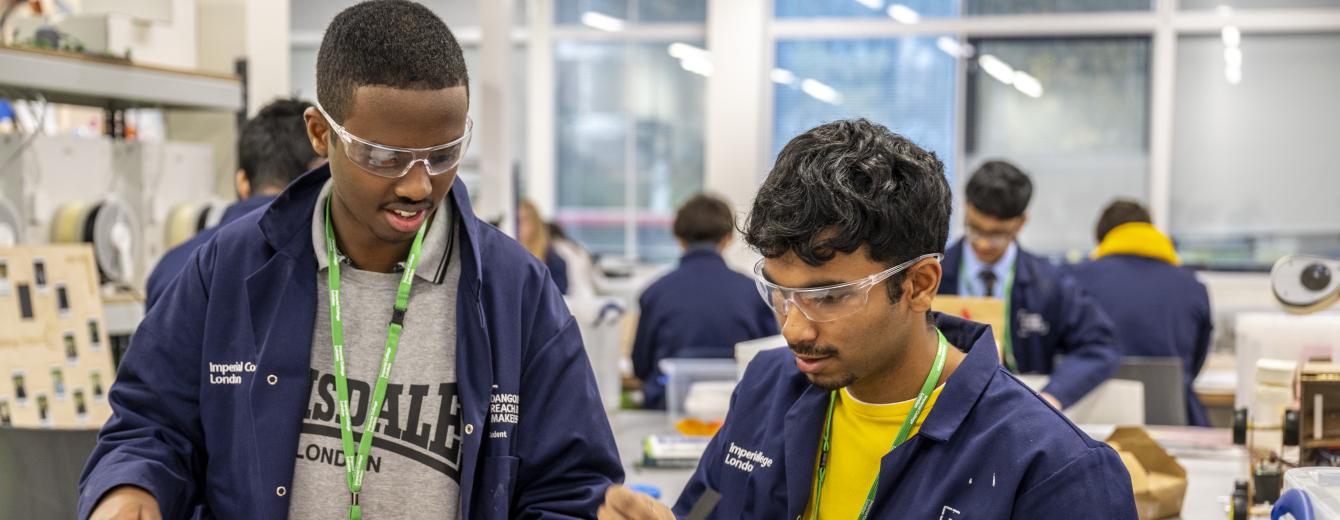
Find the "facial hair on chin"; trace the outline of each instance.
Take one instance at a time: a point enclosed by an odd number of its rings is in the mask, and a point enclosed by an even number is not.
[[[815,386],[827,391],[831,391],[850,386],[856,380],[856,376],[849,372],[835,378],[817,379],[809,375],[810,382]]]

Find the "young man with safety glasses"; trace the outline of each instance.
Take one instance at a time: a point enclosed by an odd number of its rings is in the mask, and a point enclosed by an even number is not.
[[[1062,273],[1046,259],[1024,250],[1016,240],[1027,220],[1027,210],[1033,190],[1030,178],[1014,165],[1004,161],[987,161],[969,177],[965,192],[965,236],[947,250],[944,261],[944,276],[939,288],[940,294],[996,298],[1005,301],[1006,319],[1001,350],[1004,364],[1011,372],[1049,374],[1050,380],[1040,394],[1057,408],[1069,407],[1113,375],[1120,364],[1120,352],[1112,322],[1096,301],[1089,296],[1073,278]]]
[[[940,261],[948,230],[952,197],[939,160],[903,137],[864,119],[818,126],[787,143],[756,197],[744,238],[764,256],[755,270],[760,293],[776,312],[790,348],[763,352],[751,363],[733,395],[729,413],[673,510],[619,486],[607,492],[600,519],[665,519],[688,515],[698,506],[700,517],[721,519],[904,518],[922,519],[1075,517],[1137,519],[1129,476],[1114,450],[1086,435],[1002,368],[988,327],[929,311],[942,275]]]
[[[468,193],[455,174],[470,139],[468,76],[460,47],[444,23],[425,7],[401,0],[380,0],[356,4],[335,17],[324,35],[317,61],[317,105],[304,114],[312,147],[330,162],[293,182],[264,212],[254,212],[223,228],[194,255],[138,330],[109,395],[116,415],[106,424],[81,482],[80,518],[182,518],[194,515],[224,518],[590,518],[605,488],[622,477],[621,465],[576,325],[544,266],[514,241],[472,215]]]

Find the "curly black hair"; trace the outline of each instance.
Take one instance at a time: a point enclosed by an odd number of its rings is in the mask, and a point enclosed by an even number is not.
[[[837,253],[849,254],[866,245],[870,259],[892,266],[925,254],[944,253],[952,208],[951,192],[940,160],[932,153],[883,126],[864,119],[838,121],[820,125],[792,139],[780,152],[775,164],[757,194],[743,232],[746,241],[767,258],[776,258],[792,252],[809,265],[817,266],[833,259]],[[901,297],[903,272],[888,283],[890,299],[895,302]]]
[[[371,85],[417,90],[436,90],[468,84],[468,74],[461,47],[444,22],[425,6],[404,0],[373,0],[359,3],[340,12],[326,29],[317,58],[317,98],[322,107],[338,122],[343,122],[352,108],[354,93],[357,87]]]
[[[966,202],[982,213],[994,218],[1004,220],[1014,219],[1024,214],[1030,202],[1033,190],[1030,178],[1016,166],[1008,162],[1000,160],[992,160],[983,164],[971,175],[965,190]]]

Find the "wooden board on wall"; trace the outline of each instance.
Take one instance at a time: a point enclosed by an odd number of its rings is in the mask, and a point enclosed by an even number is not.
[[[91,247],[83,245],[0,247],[0,425],[20,427],[85,428],[100,426],[112,414],[105,398],[114,376],[111,352],[99,290],[98,276]]]

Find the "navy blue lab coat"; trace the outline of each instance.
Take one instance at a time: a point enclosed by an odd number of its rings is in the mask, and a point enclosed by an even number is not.
[[[313,208],[330,169],[325,165],[300,177],[266,210],[251,213],[224,227],[195,253],[139,327],[108,396],[115,414],[103,428],[80,482],[80,518],[87,518],[97,500],[115,485],[132,484],[148,490],[159,500],[164,517],[284,518],[290,501],[278,488],[291,486],[302,418],[308,404],[311,348],[331,348],[311,343],[315,317],[317,264],[311,238]],[[516,242],[474,216],[464,184],[458,179],[448,196],[459,216],[462,270],[457,297],[457,326],[456,364],[463,429],[461,483],[462,518],[592,518],[610,482],[622,480],[622,467],[579,331],[542,264]],[[210,385],[208,363],[245,363],[242,384]],[[514,423],[490,420],[490,398],[519,396],[519,419]]]
[[[200,247],[223,226],[236,220],[244,215],[273,201],[276,196],[254,196],[237,202],[227,208],[216,226],[200,230],[196,235],[167,251],[160,259],[148,278],[146,285],[146,309],[151,308],[164,293],[169,284],[183,268],[191,254]]]
[[[1084,433],[999,365],[996,347],[988,326],[936,313],[935,321],[953,346],[966,351],[967,357],[952,374],[917,434],[881,458],[879,485],[869,518],[946,519],[1066,518],[1137,519],[1130,477],[1115,450]],[[726,422],[711,442],[673,511],[683,518],[707,488],[720,492],[721,499],[709,519],[789,519],[801,516],[810,498],[829,392],[810,384],[787,348],[761,352],[751,363],[733,395]],[[850,490],[864,497],[867,489]]]
[[[1094,300],[1088,296],[1074,279],[1063,274],[1047,260],[1031,254],[1019,247],[1010,305],[1010,319],[1013,352],[1020,372],[1050,374],[1050,381],[1042,391],[1056,397],[1064,407],[1070,406],[1112,376],[1120,365],[1120,356],[1112,322]],[[954,295],[958,292],[962,255],[969,254],[963,241],[959,240],[947,250],[943,263],[943,275],[939,289],[939,294]],[[1064,354],[1064,360],[1057,366],[1054,358]]]
[[[635,376],[642,380],[646,408],[665,408],[665,390],[658,364],[662,359],[674,357],[733,357],[735,343],[779,334],[777,320],[770,308],[764,303],[752,279],[729,268],[719,254],[713,249],[697,248],[689,251],[681,258],[679,266],[649,286],[639,299],[640,313],[632,355]]]
[[[1191,386],[1204,364],[1211,343],[1213,329],[1207,288],[1196,279],[1193,271],[1156,259],[1131,255],[1112,255],[1070,266],[1067,270],[1104,309],[1116,324],[1117,338],[1125,356],[1173,357],[1181,359],[1185,377],[1188,424],[1195,426],[1209,426],[1209,418]]]
[[[566,261],[551,247],[546,250],[546,255],[544,262],[549,271],[554,282],[561,294],[567,294],[569,285],[567,267]]]

